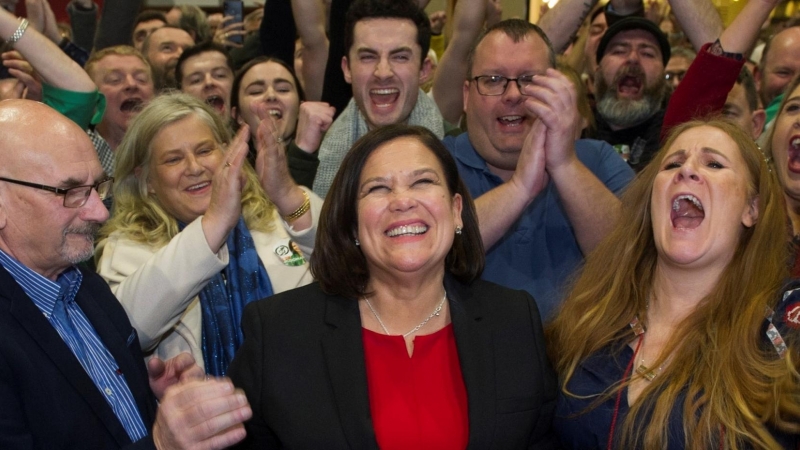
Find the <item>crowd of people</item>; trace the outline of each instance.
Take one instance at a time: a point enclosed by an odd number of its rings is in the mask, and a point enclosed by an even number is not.
[[[774,13],[780,0],[750,0],[726,28],[711,0],[561,0],[534,24],[518,18],[503,19],[499,0],[458,0],[450,12],[425,12],[427,0],[271,0],[239,21],[189,5],[145,10],[141,0],[69,1],[70,24],[58,24],[48,0],[25,0],[25,17],[13,14],[17,1],[0,1],[0,131],[0,449],[146,448],[515,449],[800,449],[800,99],[800,21]]]

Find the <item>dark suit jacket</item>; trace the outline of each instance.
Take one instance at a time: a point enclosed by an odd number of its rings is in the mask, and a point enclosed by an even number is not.
[[[253,409],[254,417],[246,424],[248,437],[243,446],[247,448],[340,449],[377,449],[370,413],[359,309],[356,300],[324,294],[316,283],[249,304],[245,310],[243,322],[245,340],[228,371],[236,385],[243,388]],[[551,428],[557,391],[557,381],[546,357],[540,317],[533,298],[525,292],[507,289],[486,281],[476,281],[469,287],[448,278],[446,285],[457,348],[468,399],[469,449],[487,449],[556,448]]]
[[[151,435],[133,445],[123,427],[91,379],[67,345],[32,301],[4,268],[0,267],[0,449],[108,449],[131,448],[154,448]],[[145,426],[151,428],[155,417],[155,399],[152,394],[138,339],[123,309],[103,280],[95,273],[84,271],[82,284],[76,300],[121,369],[140,410]]]

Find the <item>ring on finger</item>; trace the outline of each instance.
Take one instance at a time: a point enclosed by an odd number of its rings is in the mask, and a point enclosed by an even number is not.
[[[225,163],[225,167],[231,167],[232,165],[229,161]]]

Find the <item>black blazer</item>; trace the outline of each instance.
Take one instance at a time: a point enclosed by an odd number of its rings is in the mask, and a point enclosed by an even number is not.
[[[244,389],[255,415],[246,425],[248,436],[242,446],[246,448],[339,449],[378,449],[370,414],[359,308],[355,300],[324,294],[316,283],[249,304],[242,320],[245,340],[228,371],[235,384]],[[528,293],[504,288],[486,281],[477,281],[468,287],[448,278],[445,283],[460,362],[468,397],[469,449],[490,449],[555,448],[557,444],[550,430],[557,392],[556,377],[546,357],[541,322],[535,302]]]
[[[0,449],[89,449],[154,448],[151,436],[132,444],[123,427],[89,376],[58,333],[5,269],[0,266]],[[76,300],[119,366],[137,403],[145,425],[150,429],[155,419],[156,403],[151,391],[138,338],[123,309],[102,278],[93,272],[83,271],[83,279]]]

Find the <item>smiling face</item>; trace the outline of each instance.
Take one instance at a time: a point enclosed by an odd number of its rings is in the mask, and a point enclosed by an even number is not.
[[[234,114],[239,123],[247,123],[254,137],[262,117],[271,116],[275,123],[279,134],[284,140],[293,136],[296,128],[300,102],[298,90],[292,75],[286,68],[275,62],[268,61],[254,66],[242,77],[238,93],[239,103],[239,108]]]
[[[212,188],[212,179],[223,159],[223,152],[212,131],[205,121],[193,114],[164,127],[156,134],[151,143],[151,154],[147,184],[148,192],[155,197],[162,208],[179,221],[187,224],[204,214],[209,205]]]
[[[154,94],[154,88],[149,67],[138,56],[109,54],[96,62],[93,66],[91,75],[100,92],[105,96],[107,104],[105,113],[102,120],[101,128],[114,128],[124,132],[127,128],[129,123],[152,98]]]
[[[689,268],[724,268],[731,260],[736,250],[744,228],[754,226],[758,216],[757,202],[754,198],[751,178],[741,153],[733,139],[720,129],[708,126],[699,126],[687,130],[680,135],[665,152],[654,182],[651,200],[651,215],[654,237],[659,257],[659,264]]]
[[[441,165],[435,155],[417,139],[412,137],[399,137],[378,147],[368,158],[360,175],[358,201],[358,237],[371,277],[384,273],[394,277],[400,274],[425,274],[444,270],[444,261],[453,243],[455,228],[462,226],[461,215],[461,195],[449,193]]]
[[[181,90],[207,103],[224,119],[230,118],[230,99],[233,80],[233,73],[227,62],[226,56],[216,51],[208,51],[188,58],[183,62],[182,71]]]
[[[353,97],[359,109],[365,117],[370,129],[391,124],[406,122],[416,104],[420,85],[420,79],[426,76],[430,70],[430,63],[421,66],[421,49],[417,41],[417,28],[411,20],[403,19],[374,18],[357,22],[354,27],[353,44],[347,55],[342,61],[342,68],[346,81],[352,85]]]
[[[514,171],[524,141],[535,119],[524,106],[525,97],[520,93],[516,82],[510,82],[504,94],[499,96],[485,96],[478,93],[476,82],[469,80],[463,86],[463,93],[469,139],[491,170],[502,177],[502,171]],[[547,46],[541,38],[533,33],[529,33],[525,38],[517,42],[503,32],[495,31],[485,36],[475,49],[472,71],[472,76],[499,75],[511,78],[544,73],[549,66],[549,59]]]
[[[178,28],[166,27],[162,27],[153,31],[148,38],[147,52],[145,56],[152,67],[157,89],[173,88],[177,87],[177,83],[175,79],[175,69],[178,59],[185,49],[194,45],[194,40],[187,32]]]
[[[787,99],[775,119],[774,128],[771,144],[771,150],[778,177],[786,195],[791,203],[795,206],[800,204],[800,86],[793,89],[792,93],[787,93]]]
[[[755,74],[763,106],[766,107],[781,93],[800,71],[800,27],[795,26],[782,31],[774,36],[771,42],[767,53],[764,58],[760,68]]]

